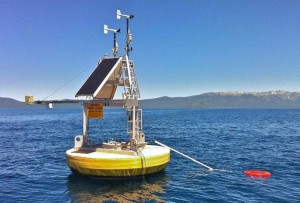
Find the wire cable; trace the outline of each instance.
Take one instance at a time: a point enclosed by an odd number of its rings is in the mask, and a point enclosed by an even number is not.
[[[69,80],[65,83],[53,91],[49,96],[45,97],[42,101],[44,101],[48,99],[48,98],[52,96],[60,90],[66,86],[77,78],[82,74],[88,70],[89,69],[84,69],[83,71],[79,73],[74,77]]]

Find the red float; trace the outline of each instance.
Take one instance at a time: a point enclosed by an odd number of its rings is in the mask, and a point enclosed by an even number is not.
[[[267,171],[257,170],[245,170],[244,173],[245,175],[255,178],[269,178],[271,175],[271,173]]]

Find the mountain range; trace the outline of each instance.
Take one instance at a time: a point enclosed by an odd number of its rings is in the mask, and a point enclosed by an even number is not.
[[[261,92],[215,92],[203,93],[203,94],[185,97],[167,97],[167,96],[151,99],[140,100],[140,104],[141,108],[296,108],[296,109],[300,108],[300,92],[292,92],[280,90],[275,91]],[[8,98],[0,97],[0,108],[19,108],[36,107],[40,105],[25,105],[24,102],[18,101],[14,99]],[[70,104],[73,107],[79,107],[79,105]],[[67,107],[67,105],[59,105],[62,107]]]
[[[184,97],[161,97],[159,98],[142,100],[140,101],[142,108],[300,108],[300,92],[292,92],[277,90],[279,91],[257,92],[214,92],[204,93],[199,95]]]

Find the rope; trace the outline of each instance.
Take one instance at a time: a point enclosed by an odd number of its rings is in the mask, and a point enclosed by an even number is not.
[[[74,77],[72,78],[68,81],[53,91],[49,96],[45,97],[42,101],[45,101],[46,100],[60,90],[70,83],[82,74],[88,70],[89,69],[84,69],[83,71],[78,74]]]
[[[147,184],[145,179],[146,167],[146,161],[145,157],[140,149],[141,148],[137,148],[138,155],[141,157],[142,167],[142,172],[143,180],[144,184]]]
[[[187,158],[193,161],[194,162],[199,164],[203,166],[209,170],[214,170],[214,169],[194,159],[176,150],[161,143],[157,141],[155,141],[155,143],[164,147],[168,148],[173,151],[185,157],[186,158]]]
[[[216,171],[229,172],[233,172],[228,170],[222,169],[215,169],[206,165],[203,163],[201,163],[201,162],[194,159],[176,150],[157,141],[154,142],[159,145],[167,148],[183,156],[200,165],[201,165],[210,171]]]

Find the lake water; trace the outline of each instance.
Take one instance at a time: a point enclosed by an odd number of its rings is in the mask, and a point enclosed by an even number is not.
[[[77,135],[82,134],[82,109],[0,109],[0,202],[173,202],[300,202],[300,110],[207,109],[145,110],[143,112],[143,130],[149,143],[157,140],[186,154],[214,168],[229,170],[233,172],[215,171],[211,172],[183,157],[172,152],[170,162],[164,172],[154,175],[131,179],[99,179],[83,177],[72,174],[66,163],[65,156],[65,151],[74,145],[73,138]],[[106,109],[103,120],[92,120],[89,130],[91,139],[96,143],[106,141],[112,138],[117,139],[128,139],[126,132],[125,111],[117,109]],[[256,179],[245,176],[243,171],[248,169],[261,169],[273,173],[270,179]]]

